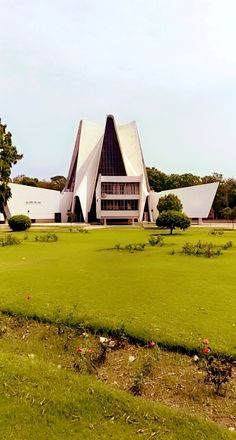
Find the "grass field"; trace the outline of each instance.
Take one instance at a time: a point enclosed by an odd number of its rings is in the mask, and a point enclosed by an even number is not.
[[[225,231],[222,236],[209,235],[207,230],[191,229],[187,232],[170,236],[164,234],[164,247],[146,246],[143,252],[120,251],[113,249],[116,244],[123,246],[132,243],[148,242],[149,234],[156,234],[155,230],[116,228],[104,230],[93,230],[86,234],[67,230],[57,230],[58,241],[54,243],[35,242],[34,236],[45,232],[28,232],[26,238],[24,233],[14,233],[23,242],[18,246],[0,247],[0,311],[55,322],[57,327],[62,320],[70,324],[81,323],[101,332],[117,331],[146,342],[152,338],[161,346],[188,351],[200,349],[202,336],[209,338],[213,350],[235,356],[236,309],[235,304],[235,247],[228,249],[219,257],[209,258],[185,256],[180,253],[184,242],[209,241],[220,244],[236,238],[235,231]],[[0,437],[5,440],[52,439],[131,439],[135,437],[143,439],[179,440],[230,439],[236,435],[202,419],[190,416],[186,411],[178,412],[117,390],[97,381],[94,377],[76,373],[66,366],[58,368],[58,359],[62,362],[69,353],[64,353],[62,341],[51,340],[52,334],[45,336],[36,329],[35,338],[31,327],[21,322],[12,330],[4,325],[6,317],[0,317],[1,348],[0,359]],[[231,417],[229,412],[226,426],[230,426]],[[62,343],[62,354],[57,350]],[[75,356],[72,348],[71,359]],[[2,233],[0,238],[7,235]]]
[[[220,439],[225,440],[235,438],[231,433],[201,419],[190,417],[183,412],[172,411],[163,406],[149,403],[120,392],[111,389],[89,376],[78,376],[63,370],[59,370],[54,366],[39,359],[32,361],[24,353],[20,356],[1,354],[0,359],[1,365],[0,430],[1,440],[26,440],[30,439],[47,440],[55,440],[64,439],[73,440],[114,439],[118,440],[140,438],[145,440],[155,438],[169,440],[203,440],[207,439],[216,440]]]
[[[230,240],[236,243],[236,232],[226,230],[222,236],[210,236],[207,229],[201,230],[192,228],[187,232],[174,236],[164,235],[164,247],[155,247],[147,246],[143,252],[132,253],[109,249],[118,243],[124,245],[130,243],[147,242],[149,235],[156,232],[155,230],[125,229],[93,230],[86,234],[63,232],[58,232],[59,242],[51,243],[35,243],[34,238],[36,233],[28,232],[28,238],[19,246],[0,248],[1,309],[30,316],[35,315],[53,320],[57,319],[83,320],[96,328],[107,329],[124,329],[128,334],[144,340],[153,339],[163,345],[196,349],[199,345],[202,337],[208,337],[213,350],[232,355],[236,355],[236,300],[235,296],[236,274],[235,268],[236,254],[236,247],[226,250],[220,257],[208,258],[181,255],[180,250],[184,242],[211,241],[221,245]],[[24,234],[20,233],[16,235],[23,238]],[[33,297],[26,301],[27,296]],[[173,249],[175,254],[171,255]]]

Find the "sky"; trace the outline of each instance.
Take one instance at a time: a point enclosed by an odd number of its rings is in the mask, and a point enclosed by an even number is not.
[[[236,0],[0,0],[1,21],[0,32],[0,116],[11,132],[19,153],[23,153],[24,157],[13,169],[13,176],[21,174],[46,179],[56,175],[67,175],[79,122],[82,119],[104,125],[107,114],[113,114],[119,125],[135,120],[137,124],[146,165],[155,167],[167,173],[190,173],[207,176],[213,172],[223,173],[224,177],[236,177]]]

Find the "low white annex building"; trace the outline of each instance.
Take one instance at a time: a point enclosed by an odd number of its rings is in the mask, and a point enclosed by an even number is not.
[[[191,218],[206,218],[209,214],[217,189],[218,183],[207,184],[165,191],[156,193],[150,189],[136,123],[132,122],[121,126],[116,125],[113,115],[108,115],[106,121],[105,128],[99,125],[82,121],[80,122],[65,189],[61,192],[11,183],[12,198],[8,202],[5,212],[7,217],[17,214],[26,214],[34,221],[39,222],[68,221],[68,214],[72,215],[75,222],[130,223],[146,221],[155,221],[158,215],[156,207],[160,197],[170,193],[176,194],[182,202],[184,212]]]

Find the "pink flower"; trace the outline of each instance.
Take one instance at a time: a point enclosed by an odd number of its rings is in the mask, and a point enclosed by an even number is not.
[[[156,344],[154,341],[149,341],[148,344],[149,349],[150,348],[154,348]]]
[[[93,348],[89,348],[88,352],[91,353],[95,352],[94,351],[94,349]]]
[[[203,353],[205,354],[209,354],[211,351],[212,350],[208,347],[206,347],[203,349]]]
[[[209,340],[207,338],[203,338],[205,339],[202,339],[202,343],[208,345],[209,344]]]
[[[77,353],[83,353],[84,350],[82,349],[84,348],[78,347],[77,346],[77,350],[76,348]]]

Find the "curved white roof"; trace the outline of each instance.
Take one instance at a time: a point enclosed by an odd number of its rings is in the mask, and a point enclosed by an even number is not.
[[[158,211],[156,207],[160,198],[164,196],[169,194],[173,194],[177,196],[181,201],[183,206],[183,210],[189,218],[207,218],[209,214],[219,183],[218,181],[213,183],[205,184],[163,191],[158,193],[153,191],[150,192],[150,204],[153,211],[153,218],[155,221],[158,216]]]

